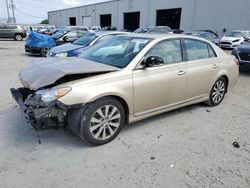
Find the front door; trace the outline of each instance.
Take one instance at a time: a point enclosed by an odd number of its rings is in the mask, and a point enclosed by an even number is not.
[[[173,39],[171,40],[166,40],[158,43],[145,55],[145,59],[151,56],[157,56],[162,58],[164,62],[163,66],[158,66],[135,70],[133,72],[134,96],[134,115],[138,116],[164,109],[177,104],[186,99],[187,75],[187,67],[186,62],[183,61],[183,55],[181,45],[181,41],[177,39]]]

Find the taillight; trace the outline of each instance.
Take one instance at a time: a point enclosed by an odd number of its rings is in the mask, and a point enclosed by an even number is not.
[[[240,63],[239,60],[240,59],[235,58],[234,61],[237,65],[238,67]]]

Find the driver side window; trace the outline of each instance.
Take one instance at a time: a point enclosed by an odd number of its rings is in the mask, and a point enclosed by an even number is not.
[[[177,40],[166,40],[161,42],[157,44],[150,50],[146,56],[146,58],[147,58],[151,56],[157,56],[163,59],[165,65],[166,64],[171,64],[175,63],[182,62],[182,53],[181,44],[180,40],[176,39]]]

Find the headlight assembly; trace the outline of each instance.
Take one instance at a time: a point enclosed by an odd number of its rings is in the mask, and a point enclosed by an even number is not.
[[[71,88],[69,87],[63,87],[65,88],[52,89],[38,90],[36,93],[37,96],[39,96],[40,100],[45,103],[47,103],[55,100],[60,98],[61,97],[65,96],[67,93],[71,91]]]
[[[239,39],[235,40],[231,41],[233,42],[239,42],[241,40]]]
[[[68,54],[66,53],[58,53],[54,56],[57,57],[67,57]]]

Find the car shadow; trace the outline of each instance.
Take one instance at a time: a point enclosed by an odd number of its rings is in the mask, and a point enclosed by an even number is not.
[[[193,113],[192,111],[198,108],[204,109],[205,108],[209,108],[208,106],[203,103],[198,103],[200,104],[196,104],[184,107],[174,110],[157,115],[153,116],[148,118],[134,123],[128,124],[125,126],[124,127],[122,131],[132,131],[133,129],[137,129],[146,125],[153,125],[153,123],[157,121],[166,120],[171,117],[181,115],[181,114],[189,112],[189,113]]]
[[[37,54],[23,53],[23,55],[30,57],[36,57],[45,58],[41,55]]]
[[[240,75],[245,76],[250,76],[250,69],[249,71],[245,70],[240,70],[240,73],[239,71]]]
[[[34,145],[34,143],[38,145],[39,145],[39,140],[41,141],[41,145],[45,144],[54,145],[61,147],[80,148],[86,148],[90,147],[88,144],[84,143],[81,139],[76,136],[75,136],[70,133],[64,128],[52,129],[40,130],[39,132],[34,129],[24,118],[17,105],[12,105],[5,109],[4,108],[4,112],[9,112],[5,114],[4,115],[4,119],[2,123],[4,123],[6,127],[4,130],[5,134],[5,140],[14,144],[14,145],[22,147],[22,145]]]
[[[41,141],[41,145],[46,144],[52,145],[56,145],[56,147],[83,148],[89,148],[93,147],[83,141],[78,137],[72,134],[67,130],[65,128],[51,129],[42,130],[38,132],[28,123],[24,119],[22,115],[18,109],[17,105],[13,105],[16,106],[10,109],[6,109],[11,113],[6,114],[6,119],[10,119],[10,127],[8,133],[7,137],[12,139],[12,141],[18,145],[26,145],[31,143],[35,143],[39,144],[39,140]],[[197,104],[185,107],[175,110],[158,115],[149,118],[130,124],[125,125],[122,130],[122,134],[129,134],[130,131],[134,131],[136,129],[142,129],[141,131],[147,126],[155,126],[153,122],[158,122],[162,120],[166,120],[174,116],[178,116],[184,113],[190,112],[191,114],[193,110],[199,108],[203,109],[208,107],[203,103]]]

